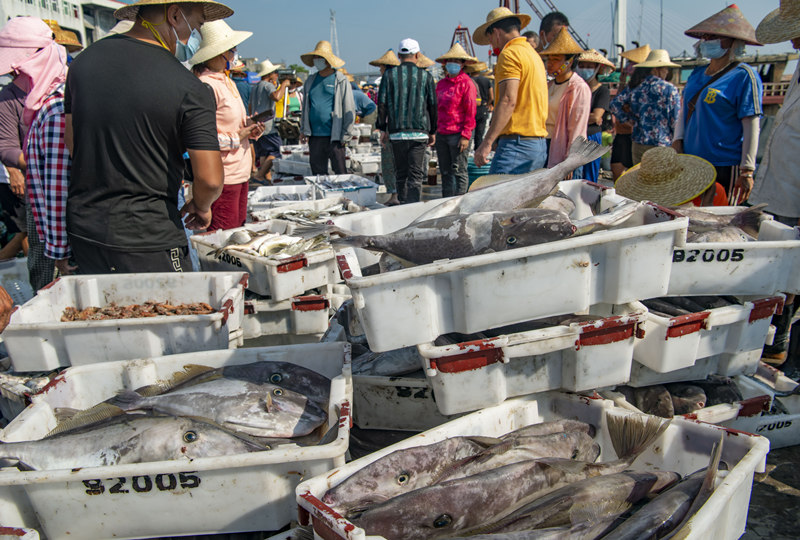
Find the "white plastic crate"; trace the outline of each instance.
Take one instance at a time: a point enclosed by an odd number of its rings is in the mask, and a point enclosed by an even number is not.
[[[304,160],[297,156],[293,156],[283,159],[277,159],[273,161],[273,172],[281,174],[292,175],[305,177],[312,175],[311,167],[306,155]],[[331,175],[333,172],[329,165],[328,170]]]
[[[282,207],[302,201],[314,200],[316,193],[312,186],[304,185],[278,185],[276,186],[261,186],[250,192],[248,196],[248,209],[250,212],[277,207]],[[289,200],[281,199],[281,196],[293,197]]]
[[[671,267],[672,251],[678,239],[684,240],[688,221],[646,202],[620,227],[587,235],[496,253],[443,261],[366,277],[361,276],[360,261],[349,247],[337,252],[337,261],[342,277],[350,288],[372,350],[380,352],[431,341],[441,334],[456,332],[467,334],[542,317],[568,313],[579,313],[596,304],[623,304],[643,298],[662,296],[666,291]],[[595,184],[579,181],[561,182],[560,188],[576,202],[574,218],[591,216],[591,206],[608,208],[626,199]]]
[[[702,295],[772,295],[778,293],[800,293],[800,272],[796,272],[800,264],[800,228],[788,226],[769,219],[761,222],[757,242],[689,243],[675,247],[668,292],[669,296]],[[746,209],[742,207],[707,207],[703,210],[722,215],[734,214]]]
[[[121,274],[67,276],[58,279],[40,291],[38,295],[14,312],[3,336],[14,370],[20,372],[53,370],[59,367],[206,350],[228,348],[242,322],[244,289],[247,285],[247,272],[222,272]],[[217,311],[207,315],[162,316],[146,318],[61,322],[61,317],[66,307],[82,309],[93,306],[104,307],[113,302],[120,306],[143,303],[150,300],[175,304],[205,302]]]
[[[523,332],[501,335],[497,337],[436,347],[433,343],[420,344],[417,349],[426,360],[426,374],[435,394],[436,405],[441,413],[447,415],[470,411],[498,404],[511,397],[557,389],[581,391],[624,384],[629,378],[635,338],[639,326],[646,320],[647,310],[640,302],[617,306],[599,305],[589,310],[591,314],[604,317],[596,321],[579,322]]]
[[[29,280],[29,273],[27,265],[27,257],[0,261],[0,284],[9,294],[15,305],[22,305],[34,296],[34,292]]]
[[[664,317],[648,312],[643,338],[636,343],[634,350],[634,361],[648,369],[637,368],[631,377],[631,382],[636,386],[705,378],[710,372],[730,376],[742,373],[754,373],[768,334],[772,315],[782,310],[784,295],[765,297],[741,297],[742,304],[727,306],[675,317]],[[711,358],[697,365],[697,360]]]
[[[354,124],[353,128],[358,131],[358,137],[370,137],[372,133],[372,124],[361,123],[359,124]]]
[[[49,378],[40,374],[33,374],[33,376],[29,377],[8,372],[0,372],[0,412],[3,418],[6,422],[10,422],[28,406],[31,395],[39,391],[50,382]]]
[[[317,191],[317,198],[325,198],[335,196],[344,196],[359,205],[363,206],[376,205],[377,184],[368,179],[361,176],[349,174],[342,175],[306,176],[305,181],[309,184],[314,186]],[[338,187],[330,188],[321,184],[322,181],[331,183],[335,185],[348,181],[359,183],[360,185],[353,187]]]
[[[344,197],[340,195],[336,195],[329,198],[298,202],[284,206],[275,208],[259,210],[250,212],[250,216],[254,222],[276,219],[280,215],[288,212],[299,211],[312,211],[323,212],[326,210],[336,209],[336,211],[343,211],[345,202],[343,201]],[[366,210],[343,215],[349,215],[357,213],[364,214],[368,211],[380,209],[385,209],[383,205],[377,203],[363,208]],[[321,216],[315,219],[310,217],[309,220],[319,223],[324,223],[331,219],[329,216]],[[294,230],[290,226],[289,231]]]
[[[71,368],[60,374],[2,434],[3,441],[31,440],[41,438],[56,425],[54,410],[60,407],[86,408],[115,395],[121,389],[133,389],[165,379],[189,363],[216,367],[270,360],[291,362],[316,371],[332,379],[327,428],[338,425],[338,435],[333,443],[314,446],[280,445],[269,451],[185,461],[180,460],[78,469],[21,472],[13,468],[0,469],[0,523],[20,527],[33,527],[52,539],[140,538],[233,532],[279,530],[296,517],[295,488],[302,479],[325,472],[342,464],[348,447],[352,390],[349,345],[340,342],[287,347],[212,351]]]
[[[380,154],[366,153],[357,153],[350,156],[353,171],[358,174],[364,175],[369,174],[376,174],[380,172],[381,168],[381,159]]]
[[[339,282],[339,278],[332,249],[327,248],[282,259],[274,259],[232,250],[214,255],[216,250],[224,246],[228,238],[237,231],[266,231],[287,234],[293,229],[291,224],[276,220],[248,224],[244,227],[192,235],[191,241],[198,254],[203,270],[226,270],[237,269],[246,270],[250,275],[248,289],[261,296],[269,296],[274,300],[285,300],[297,295],[302,295],[308,290]]]
[[[245,300],[244,313],[242,324],[244,332],[244,339],[252,339],[262,336],[284,334],[302,335],[323,333],[327,330],[331,307],[331,302],[327,295],[304,295],[282,301],[260,300]]]
[[[38,532],[34,529],[0,526],[0,540],[39,540],[40,536]]]
[[[473,435],[495,437],[530,424],[567,418],[585,421],[597,427],[596,439],[602,449],[598,461],[609,461],[615,459],[606,427],[605,415],[621,415],[636,414],[615,407],[611,401],[553,392],[511,399],[503,403],[459,418],[301,483],[296,490],[300,513],[300,524],[313,524],[316,538],[358,540],[382,540],[381,536],[369,535],[323,503],[321,499],[328,490],[367,465],[399,449],[432,444],[451,437]],[[744,532],[754,472],[764,472],[769,441],[762,437],[746,435],[713,425],[677,417],[657,441],[630,467],[638,471],[655,470],[673,471],[686,475],[708,465],[711,448],[719,439],[721,433],[725,434],[721,458],[730,468],[707,501],[689,522],[690,532],[685,538],[696,540],[734,540]]]

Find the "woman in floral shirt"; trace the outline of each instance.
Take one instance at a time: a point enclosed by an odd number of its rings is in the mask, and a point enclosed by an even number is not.
[[[636,65],[634,77],[642,81],[638,85],[630,84],[611,101],[610,109],[620,122],[632,122],[634,126],[632,136],[634,165],[640,163],[642,156],[646,150],[659,146],[671,146],[673,138],[675,124],[678,118],[680,109],[680,94],[677,88],[665,80],[668,76],[671,68],[680,66],[671,62],[667,50],[652,50],[645,62]]]

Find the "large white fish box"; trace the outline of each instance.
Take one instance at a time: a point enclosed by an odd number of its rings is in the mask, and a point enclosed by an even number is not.
[[[30,403],[30,396],[38,392],[47,385],[50,381],[49,377],[38,374],[33,374],[29,377],[9,372],[0,372],[0,412],[5,420],[9,422],[22,412]]]
[[[668,291],[669,296],[706,295],[772,295],[778,293],[800,293],[800,274],[797,270],[800,266],[800,228],[787,226],[767,218],[761,223],[757,240],[748,242],[728,242],[688,243],[675,247]],[[703,207],[705,211],[722,215],[734,214],[746,209],[745,207]]]
[[[367,206],[376,204],[377,192],[378,185],[366,178],[352,174],[345,174],[343,175],[335,175],[309,176],[305,177],[305,181],[310,185],[314,186],[317,192],[317,198],[326,198],[336,196],[343,196],[349,199],[355,203],[362,206]]]
[[[20,372],[49,371],[60,367],[179,353],[235,347],[243,315],[244,289],[247,285],[247,272],[204,272],[86,275],[61,277],[41,290],[38,295],[14,312],[3,336],[14,370]],[[216,312],[205,315],[161,316],[144,318],[60,322],[66,307],[82,309],[95,306],[142,304],[148,301],[166,302],[173,305],[200,302],[208,303]]]
[[[634,364],[630,382],[631,386],[644,386],[661,383],[703,379],[711,373],[730,376],[755,373],[770,327],[772,315],[783,310],[784,295],[764,297],[741,297],[742,304],[722,307],[670,318],[648,313],[644,327],[643,339],[637,341],[633,352]]]
[[[355,173],[360,175],[375,174],[379,173],[381,169],[381,158],[380,153],[355,153],[350,156],[352,169]],[[366,150],[370,151],[371,147]]]
[[[338,437],[332,443],[314,446],[280,445],[268,451],[199,459],[190,461],[179,460],[66,470],[50,470],[21,472],[14,468],[0,469],[0,523],[11,526],[36,528],[52,539],[144,538],[234,532],[279,530],[296,518],[295,488],[302,479],[321,474],[343,463],[348,446],[351,417],[352,386],[349,344],[324,343],[285,347],[212,351],[70,368],[61,374],[40,394],[33,397],[33,404],[2,431],[2,441],[39,440],[56,426],[55,410],[62,407],[84,409],[109,398],[122,389],[133,389],[167,379],[189,363],[217,367],[269,360],[290,362],[319,372],[332,379],[327,429],[338,425]]]
[[[16,305],[22,305],[34,296],[34,292],[29,280],[29,273],[27,265],[27,257],[0,261],[0,284],[9,294]]]
[[[471,333],[548,316],[582,312],[595,304],[622,304],[665,294],[669,280],[673,247],[685,238],[688,220],[649,203],[643,203],[633,216],[619,227],[582,236],[495,253],[441,261],[366,277],[362,276],[360,260],[349,247],[337,251],[337,261],[342,277],[350,288],[372,350],[379,352],[432,341],[438,336],[450,332]],[[572,218],[591,217],[593,206],[605,210],[625,200],[612,191],[586,181],[561,182],[560,187],[577,205]]]
[[[292,229],[290,223],[274,220],[248,224],[243,227],[192,235],[191,241],[198,254],[203,270],[246,270],[250,275],[248,289],[257,294],[270,297],[274,300],[285,300],[295,296],[304,294],[308,290],[339,282],[333,250],[328,248],[284,258],[271,258],[235,250],[220,252],[219,249],[225,246],[229,237],[238,231],[268,231],[287,235]]]
[[[426,343],[418,346],[419,353],[425,358],[426,374],[435,394],[435,403],[441,413],[447,415],[471,411],[498,404],[511,397],[552,390],[582,391],[624,384],[629,378],[636,337],[647,316],[647,308],[638,302],[618,306],[600,305],[591,307],[590,314],[603,317],[595,321],[579,322],[539,329],[501,335],[493,338],[442,346]]]
[[[277,186],[262,186],[257,188],[248,194],[248,210],[252,212],[275,207],[281,207],[303,201],[314,200],[316,197],[316,192],[311,185],[279,185]]]
[[[350,215],[358,213],[364,214],[368,211],[387,208],[379,203],[365,207],[361,211],[355,212],[348,211],[343,205],[345,197],[339,196],[335,196],[330,198],[307,201],[297,202],[281,207],[261,210],[250,212],[249,216],[253,222],[266,221],[272,219],[283,219],[288,222],[292,220],[281,217],[288,214],[297,213],[303,215],[303,220],[319,223],[324,223],[332,219],[330,215]],[[316,218],[312,214],[313,212],[320,213]],[[291,226],[287,229],[290,231],[295,230]]]
[[[244,317],[242,323],[244,334],[244,339],[251,339],[263,336],[285,334],[300,335],[325,333],[330,318],[331,302],[328,295],[304,295],[281,301],[272,301],[267,299],[257,300],[246,300],[244,306]]]
[[[512,399],[499,405],[469,414],[376,452],[300,484],[296,490],[300,513],[300,524],[313,524],[316,539],[383,540],[381,536],[369,535],[322,502],[322,498],[327,491],[367,465],[397,450],[436,443],[451,437],[473,435],[495,437],[531,424],[567,418],[587,422],[597,427],[596,439],[601,448],[600,461],[615,460],[606,425],[606,415],[638,414],[615,407],[612,401],[554,392]],[[734,540],[744,532],[754,472],[764,472],[769,441],[762,437],[748,435],[713,425],[677,417],[657,441],[632,465],[632,469],[641,471],[654,470],[674,471],[685,475],[707,466],[713,444],[723,435],[722,459],[731,469],[721,473],[716,488],[706,503],[698,511],[689,523],[690,533],[684,538],[696,540]]]

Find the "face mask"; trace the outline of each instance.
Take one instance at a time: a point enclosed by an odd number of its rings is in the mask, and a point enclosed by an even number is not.
[[[571,59],[566,61],[555,70],[552,74],[553,78],[557,77],[562,74],[568,69],[571,64],[572,60]]]
[[[226,68],[229,72],[233,66],[235,66],[238,60],[238,52],[233,52],[233,57],[229,60],[228,60],[226,64]]]
[[[326,69],[328,65],[326,61],[322,58],[316,57],[313,61],[314,66],[317,70],[318,71],[322,71]]]
[[[460,72],[462,67],[461,64],[453,62],[448,62],[444,65],[446,70],[449,75],[454,76],[458,75]]]
[[[700,56],[710,59],[719,59],[727,53],[728,49],[722,48],[720,38],[715,40],[705,41],[700,41],[698,45],[698,51]]]
[[[198,29],[191,29],[191,26],[182,11],[180,12],[191,31],[190,35],[185,45],[180,39],[174,28],[172,30],[175,35],[176,41],[176,50],[175,55],[178,60],[182,62],[187,62],[197,51],[200,47],[202,36]]]
[[[591,68],[577,68],[576,71],[577,74],[586,81],[588,81],[594,77],[595,73],[595,69]]]

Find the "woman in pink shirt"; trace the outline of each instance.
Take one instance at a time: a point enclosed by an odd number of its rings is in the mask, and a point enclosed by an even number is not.
[[[193,71],[213,91],[217,106],[216,118],[219,142],[224,172],[224,186],[222,194],[211,206],[212,219],[207,231],[240,227],[246,222],[248,182],[251,175],[253,163],[249,139],[256,139],[263,133],[263,124],[253,122],[248,118],[237,88],[226,72],[237,59],[236,46],[252,35],[252,32],[234,31],[222,20],[205,23],[201,28],[202,40],[200,48],[190,61]]]
[[[435,145],[442,179],[442,197],[464,194],[468,187],[467,163],[469,143],[476,125],[477,87],[473,81],[463,70],[463,66],[468,63],[476,63],[477,59],[468,55],[459,43],[455,43],[448,52],[435,60],[443,65],[447,77],[438,82],[436,88],[438,125]]]

